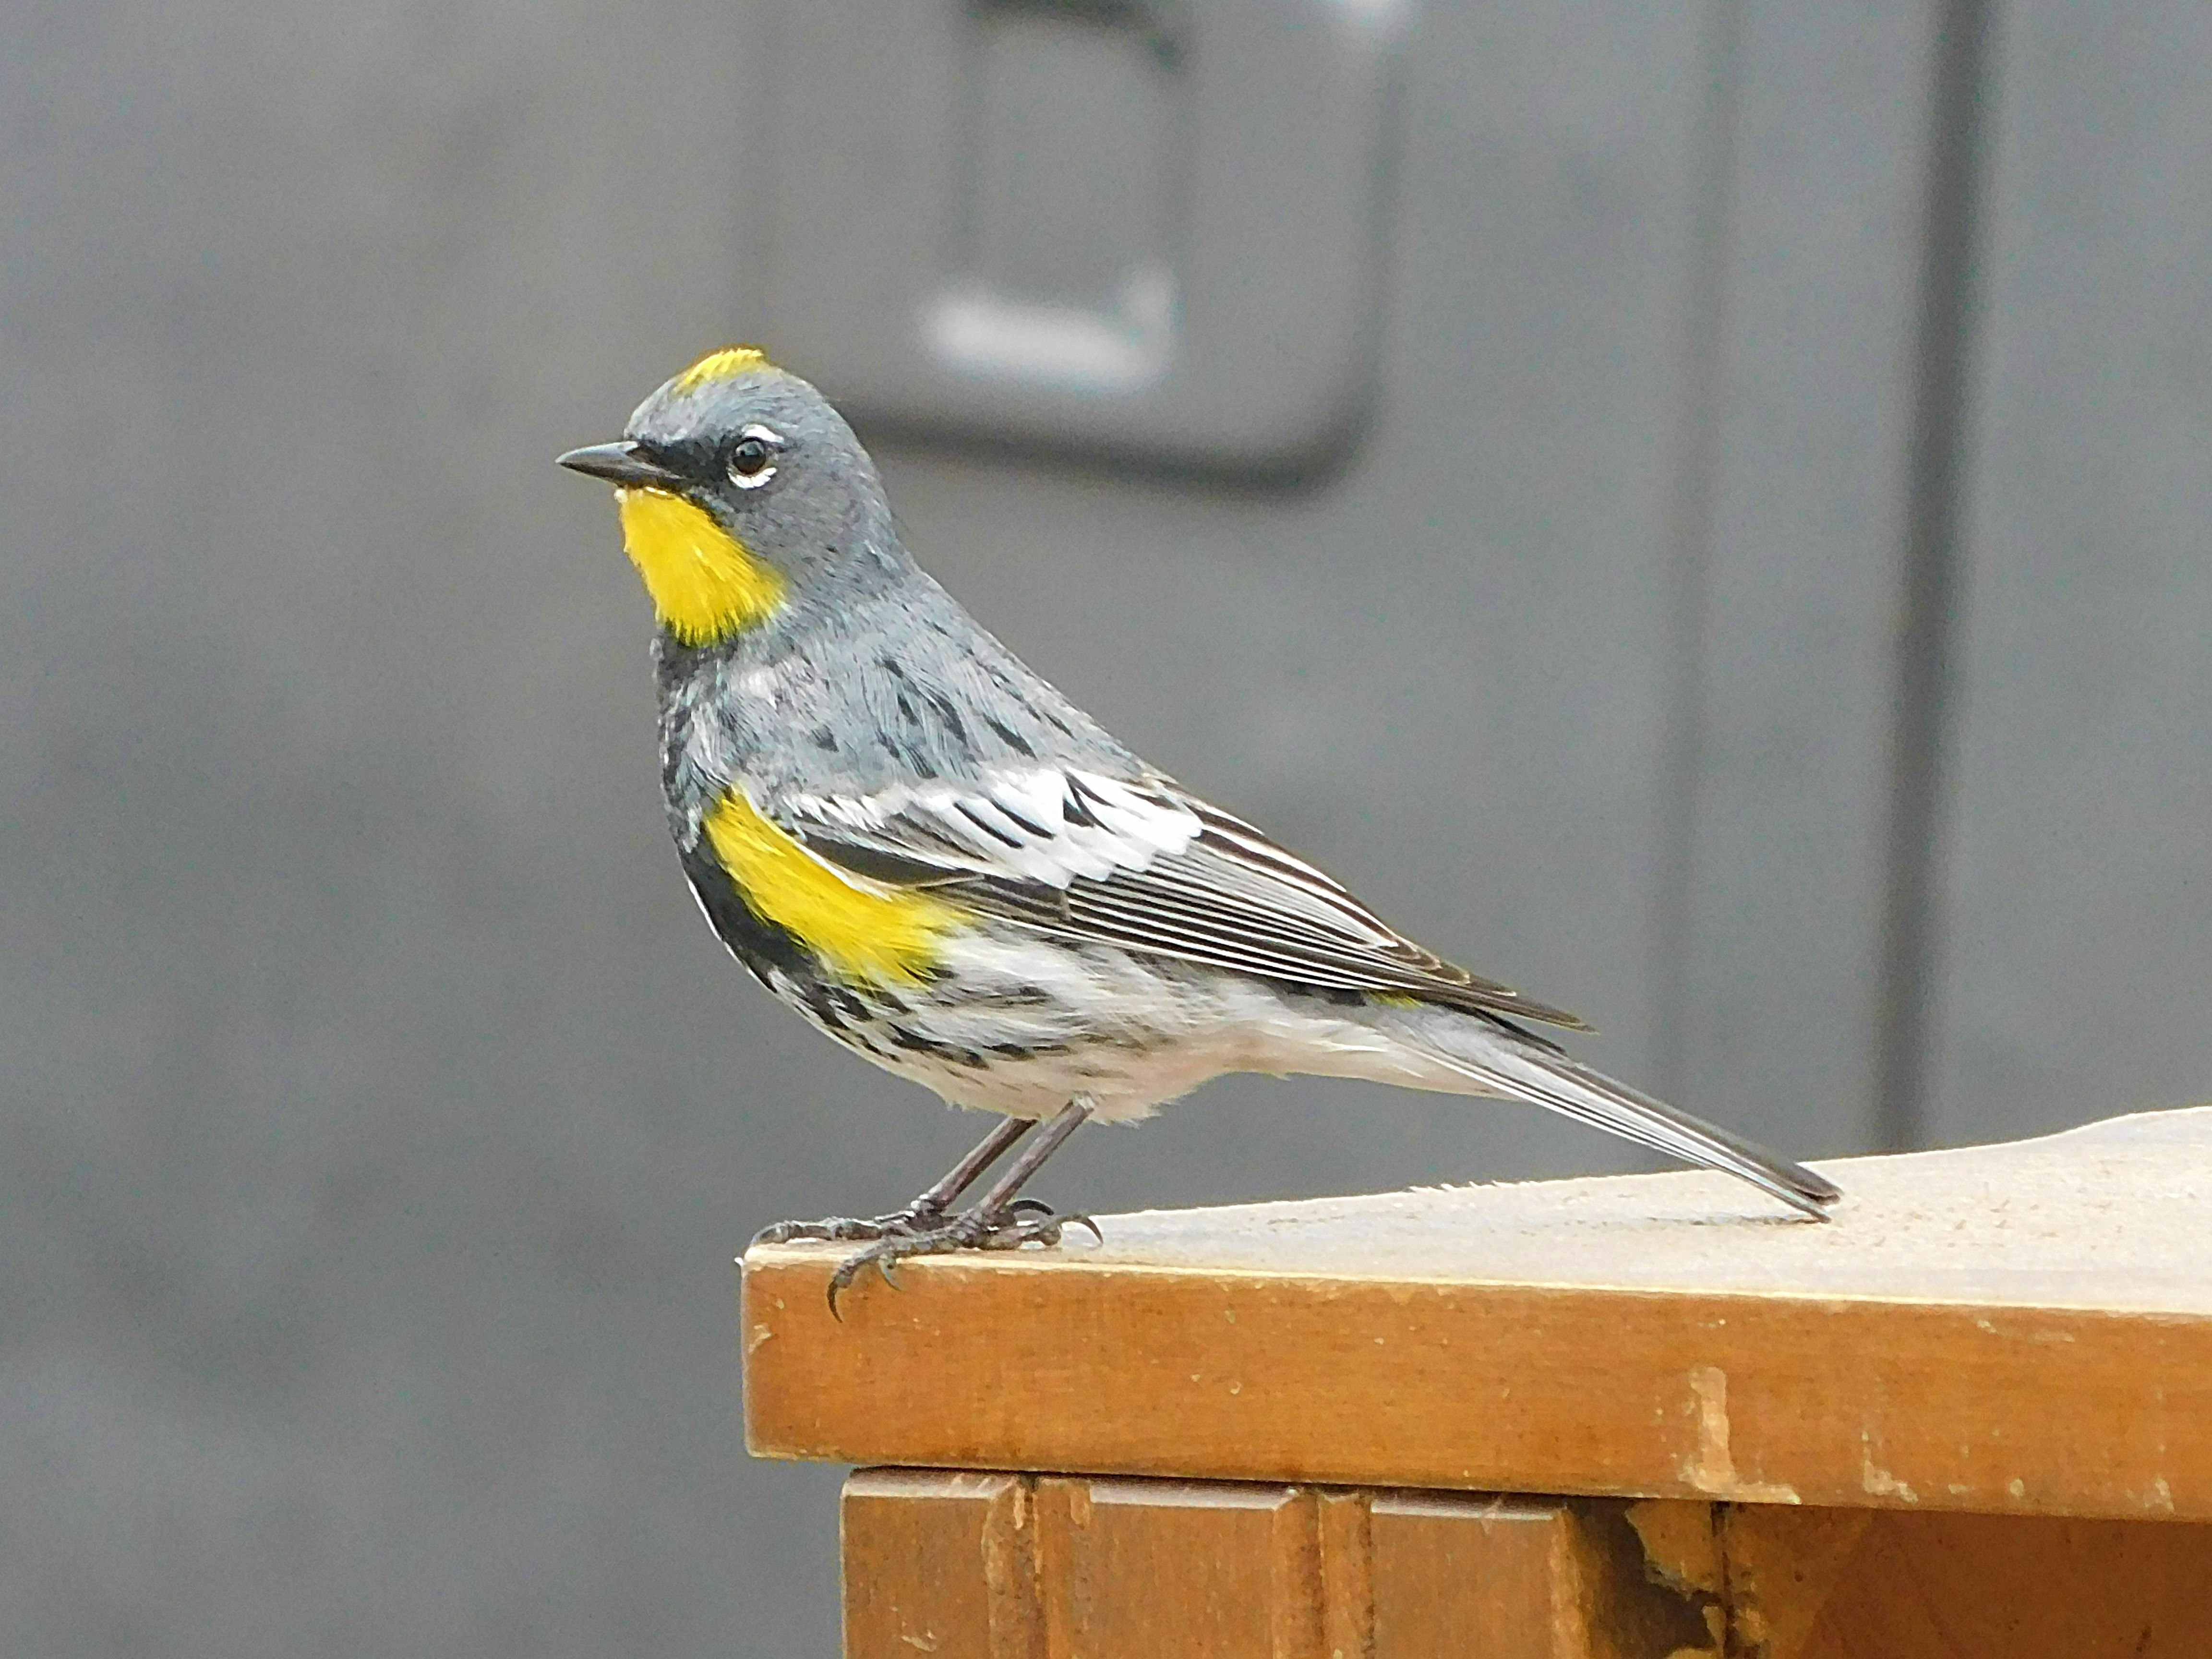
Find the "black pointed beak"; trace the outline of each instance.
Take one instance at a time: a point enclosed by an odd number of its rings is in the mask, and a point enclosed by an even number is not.
[[[635,441],[625,441],[579,448],[559,456],[558,465],[622,487],[666,487],[677,482],[676,476],[647,457]]]

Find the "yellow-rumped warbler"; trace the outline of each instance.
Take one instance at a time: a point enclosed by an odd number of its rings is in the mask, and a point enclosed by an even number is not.
[[[1522,1022],[1588,1030],[1578,1018],[1449,963],[1389,928],[1327,875],[1142,762],[1007,651],[919,568],[902,545],[875,467],[846,423],[814,388],[748,348],[726,348],[677,375],[636,410],[621,441],[568,453],[561,464],[615,484],[626,546],[653,601],[665,800],[684,870],[717,934],[766,988],[835,1040],[956,1104],[1006,1115],[979,1147],[903,1210],[875,1219],[779,1224],[761,1237],[871,1240],[835,1276],[830,1300],[865,1264],[955,1249],[1056,1243],[1068,1218],[1018,1194],[1024,1182],[1085,1119],[1133,1119],[1224,1072],[1322,1074],[1533,1103],[1688,1162],[1732,1173],[1816,1218],[1840,1194],[1830,1181],[1586,1067]],[[1040,1121],[1044,1127],[974,1206],[955,1214],[955,1200]]]

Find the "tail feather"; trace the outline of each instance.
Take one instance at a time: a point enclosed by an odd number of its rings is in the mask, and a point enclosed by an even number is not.
[[[1473,1087],[1468,1091],[1525,1101],[1685,1162],[1739,1177],[1811,1218],[1826,1220],[1826,1208],[1843,1195],[1833,1182],[1729,1131],[1626,1085],[1546,1045],[1522,1042],[1493,1026],[1454,1012],[1423,1008],[1389,1020],[1390,1033]],[[1439,1079],[1430,1086],[1451,1086]]]

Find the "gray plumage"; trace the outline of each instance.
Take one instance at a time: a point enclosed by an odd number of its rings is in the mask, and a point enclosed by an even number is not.
[[[622,444],[563,459],[580,470],[690,501],[781,579],[781,604],[726,636],[687,645],[665,627],[655,645],[671,829],[710,921],[764,984],[835,1039],[960,1104],[1040,1120],[1078,1101],[1101,1117],[1133,1117],[1226,1070],[1318,1073],[1522,1100],[1747,1181],[1811,1216],[1838,1196],[1826,1179],[1583,1066],[1530,1024],[1581,1028],[1576,1018],[1455,967],[1389,927],[1323,873],[1146,765],[1006,650],[915,563],[902,544],[875,467],[845,422],[811,386],[759,362],[731,373],[672,380],[636,411]],[[717,860],[705,821],[733,793],[840,878],[872,892],[927,894],[959,920],[937,939],[930,970],[909,980],[842,969],[779,923]]]

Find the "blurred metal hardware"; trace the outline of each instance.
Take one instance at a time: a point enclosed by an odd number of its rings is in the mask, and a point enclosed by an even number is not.
[[[784,0],[773,51],[771,269],[758,333],[782,361],[821,383],[861,417],[931,431],[1234,470],[1294,470],[1356,427],[1374,384],[1389,110],[1407,6],[1401,0]]]

